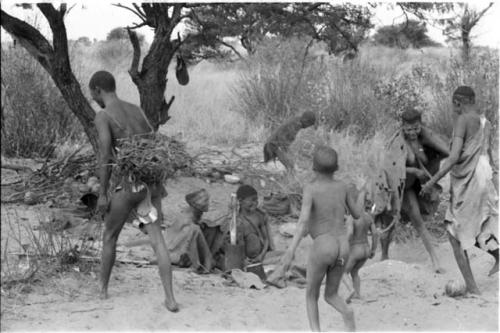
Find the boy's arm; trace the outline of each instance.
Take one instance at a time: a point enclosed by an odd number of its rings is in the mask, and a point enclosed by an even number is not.
[[[370,258],[373,258],[375,254],[377,247],[379,236],[378,231],[372,217],[370,215],[371,224],[370,222],[370,227],[372,235],[372,240],[371,247]]]
[[[300,242],[305,235],[307,229],[305,224],[308,223],[312,206],[312,197],[311,188],[306,185],[304,189],[301,211],[299,217],[297,229],[293,239],[292,243],[286,252],[282,262],[284,263],[286,268],[290,266],[294,256],[294,254]]]
[[[349,242],[351,242],[354,231],[354,221],[352,216],[348,216],[346,220],[346,224],[348,239]]]
[[[364,198],[365,194],[366,194],[364,189],[360,192],[356,201],[355,200],[349,193],[346,189],[346,200],[347,206],[350,212],[350,213],[354,219],[359,219],[361,215],[362,207],[358,206],[358,201],[359,203],[360,198]]]

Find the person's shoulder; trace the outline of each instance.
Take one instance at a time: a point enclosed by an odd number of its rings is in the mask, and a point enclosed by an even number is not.
[[[101,110],[97,112],[94,118],[94,123],[97,125],[109,124],[109,117],[106,112],[105,110]]]

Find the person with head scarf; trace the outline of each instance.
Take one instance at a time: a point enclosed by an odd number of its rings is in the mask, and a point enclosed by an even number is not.
[[[165,238],[169,253],[173,263],[183,267],[190,267],[197,272],[202,273],[207,273],[211,271],[215,264],[210,250],[210,246],[208,245],[201,227],[202,215],[209,210],[209,193],[204,189],[200,189],[186,195],[185,199],[188,205],[181,210],[181,214],[167,225]]]
[[[422,194],[428,193],[441,178],[450,172],[450,202],[445,218],[445,223],[456,261],[465,280],[467,292],[475,294],[480,293],[473,276],[470,265],[467,251],[475,246],[480,248],[494,257],[495,263],[489,274],[498,272],[499,255],[498,244],[498,190],[495,186],[494,174],[499,169],[495,166],[491,150],[491,124],[478,109],[475,104],[475,94],[472,88],[465,86],[460,86],[454,92],[452,98],[454,122],[450,156],[444,162],[440,169],[421,189]]]
[[[264,163],[278,159],[290,173],[294,171],[294,163],[292,158],[289,153],[289,148],[295,139],[300,130],[315,125],[316,121],[316,117],[314,113],[310,111],[306,111],[302,115],[294,117],[288,120],[276,129],[271,135],[265,144],[263,149],[264,157]]]

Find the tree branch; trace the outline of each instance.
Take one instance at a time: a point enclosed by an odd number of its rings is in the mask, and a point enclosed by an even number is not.
[[[66,12],[66,4],[61,4],[59,11],[55,9],[52,4],[46,3],[38,3],[37,6],[46,18],[50,26],[52,32],[53,38],[53,46],[55,54],[64,62],[64,66],[70,67],[69,58],[67,37],[66,30],[64,22],[64,16]]]
[[[27,23],[12,16],[11,16],[1,9],[1,26],[10,34],[35,58],[46,68],[50,68],[50,59],[53,57],[54,51],[52,47],[45,37],[36,29]]]
[[[132,30],[129,28],[127,28],[127,33],[128,31],[129,38],[133,47],[133,57],[130,69],[129,68],[129,73],[134,81],[138,80],[140,76],[138,66],[139,68],[139,63],[141,52],[140,45],[137,34]]]
[[[478,13],[477,14],[476,18],[471,22],[471,25],[472,27],[476,25],[480,19],[481,19],[486,12],[487,11],[492,7],[493,3],[490,3],[488,7],[485,8],[485,9]]]
[[[125,9],[130,11],[140,18],[143,22],[147,22],[147,17],[140,11],[137,9],[141,9],[135,4],[131,4],[134,6],[135,10],[129,7],[122,5],[118,3],[119,4],[111,4],[114,6]]]
[[[219,40],[219,43],[231,49],[239,58],[243,60],[244,58],[233,46],[221,40]]]

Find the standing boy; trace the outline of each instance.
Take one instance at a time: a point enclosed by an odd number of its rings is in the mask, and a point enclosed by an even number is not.
[[[354,314],[352,309],[348,307],[343,298],[338,295],[338,288],[343,275],[349,252],[348,234],[344,220],[344,216],[350,213],[356,220],[360,217],[360,213],[351,195],[348,195],[348,187],[344,182],[334,179],[334,172],[338,169],[337,158],[337,153],[329,147],[322,146],[316,149],[313,159],[313,169],[316,175],[315,179],[304,187],[302,206],[299,218],[297,232],[293,239],[292,244],[281,261],[286,269],[291,265],[295,251],[304,235],[308,232],[314,240],[309,254],[307,266],[307,279],[306,302],[307,312],[310,326],[313,331],[320,331],[318,307],[318,299],[322,281],[326,274],[325,301],[341,313],[347,330],[351,332],[355,330]]]
[[[359,219],[347,218],[347,229],[352,231],[350,239],[350,248],[349,257],[345,269],[345,274],[351,274],[354,290],[345,302],[349,303],[352,298],[360,299],[360,278],[358,274],[360,268],[364,265],[368,258],[373,258],[376,251],[378,239],[378,233],[373,219],[366,211],[371,209],[371,203],[367,198],[367,192],[362,190],[360,193],[354,188],[351,193],[353,197],[357,194],[357,205],[361,211],[361,215]],[[371,230],[372,237],[371,248],[368,242],[368,230]]]

